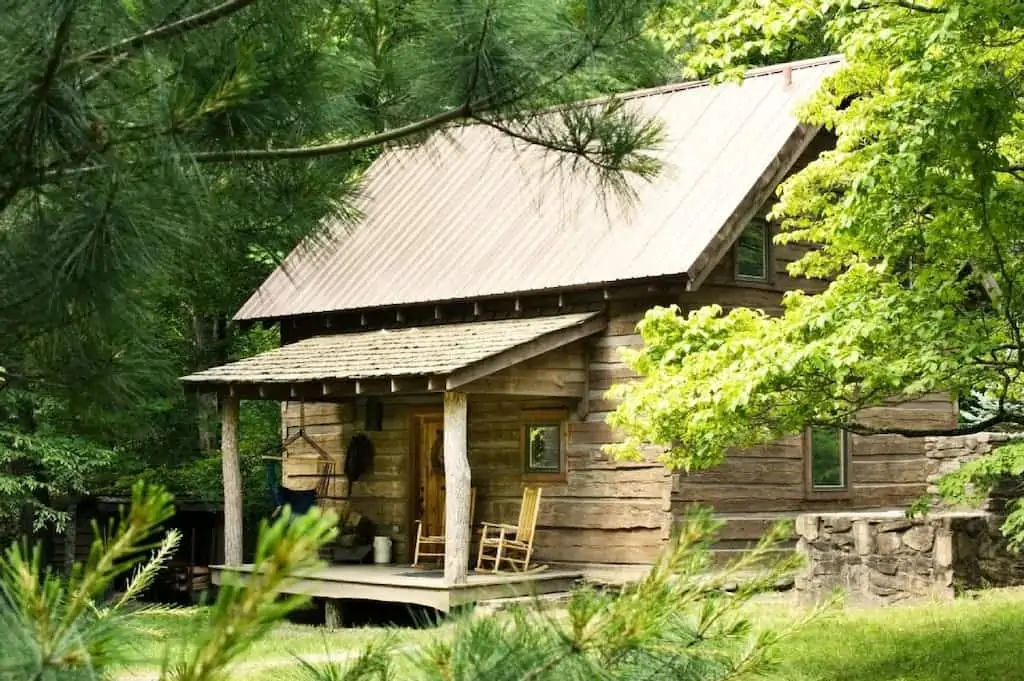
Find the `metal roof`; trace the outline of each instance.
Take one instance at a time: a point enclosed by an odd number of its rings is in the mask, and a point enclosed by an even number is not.
[[[554,316],[442,325],[319,336],[283,346],[255,356],[185,376],[181,380],[194,385],[237,384],[277,384],[449,374],[547,335],[585,326],[588,321],[598,318],[599,312]]]
[[[650,182],[631,177],[636,199],[632,203],[613,196],[598,197],[592,181],[559,165],[555,155],[478,124],[456,127],[431,136],[422,146],[389,149],[368,169],[358,203],[363,218],[356,225],[335,222],[328,227],[329,235],[300,244],[239,310],[235,319],[261,319],[324,312],[465,299],[602,284],[667,275],[689,274],[713,240],[800,127],[794,111],[840,63],[837,57],[751,71],[741,84],[711,85],[705,82],[675,85],[620,96],[648,116],[660,118],[664,126],[664,141],[655,154],[663,163],[662,172]]]

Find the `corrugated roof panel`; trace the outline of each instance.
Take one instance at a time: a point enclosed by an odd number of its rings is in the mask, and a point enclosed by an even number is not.
[[[631,204],[613,196],[599,197],[592,181],[559,165],[557,157],[480,125],[464,126],[436,134],[421,146],[386,151],[367,172],[358,206],[364,215],[357,225],[330,225],[331,238],[300,245],[236,314],[237,319],[254,319],[585,286],[688,272],[799,127],[793,111],[838,65],[837,58],[781,66],[754,72],[740,84],[686,84],[624,95],[630,105],[663,122],[666,137],[657,153],[664,171],[650,182],[630,177],[636,198]],[[792,72],[788,86],[783,70]]]

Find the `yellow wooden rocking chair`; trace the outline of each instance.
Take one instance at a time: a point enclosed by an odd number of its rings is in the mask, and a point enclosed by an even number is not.
[[[416,542],[412,567],[421,567],[422,559],[438,560],[443,561],[445,554],[446,531],[444,525],[444,516],[442,516],[442,525],[440,534],[434,535],[425,534],[424,520],[416,520]],[[472,529],[476,500],[476,488],[470,488],[470,501],[469,524]],[[440,500],[443,506],[445,500],[443,490]]]
[[[500,571],[503,561],[514,571],[523,572],[527,571],[532,557],[534,537],[542,492],[541,488],[525,488],[517,525],[484,522],[479,547],[477,570],[485,570],[485,564],[490,563],[490,570],[496,573]]]

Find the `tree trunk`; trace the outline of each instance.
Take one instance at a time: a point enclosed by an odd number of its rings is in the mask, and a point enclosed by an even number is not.
[[[68,510],[68,516],[63,535],[64,563],[64,574],[69,576],[71,572],[76,559],[77,539],[77,522],[78,518],[77,513],[78,505],[77,500],[73,499],[69,501]]]
[[[221,443],[223,482],[225,536],[225,565],[242,565],[243,550],[242,492],[238,437],[239,400],[232,396],[224,396],[221,403],[222,435]]]
[[[198,439],[198,444],[200,452],[205,455],[212,455],[217,450],[216,433],[216,414],[217,408],[216,395],[199,393],[195,397],[195,403],[197,419]]]
[[[470,534],[470,504],[471,474],[467,453],[467,397],[465,393],[444,392],[444,424],[445,504],[445,544],[444,583],[448,586],[466,583],[468,570]]]
[[[227,360],[226,324],[221,318],[200,315],[193,309],[187,306],[192,318],[195,369],[198,370],[222,364]],[[215,394],[199,393],[195,397],[198,443],[200,453],[211,455],[217,450],[217,398]]]

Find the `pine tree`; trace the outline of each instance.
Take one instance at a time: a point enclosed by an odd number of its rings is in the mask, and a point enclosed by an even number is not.
[[[603,91],[655,84],[662,77],[663,55],[644,35],[645,17],[661,0],[288,0],[0,0],[0,260],[0,437],[0,469],[8,473],[9,490],[0,477],[0,499],[52,508],[58,496],[80,492],[94,461],[124,459],[126,448],[144,470],[169,451],[177,462],[193,450],[210,451],[215,444],[209,419],[188,417],[175,376],[223,360],[249,341],[231,335],[228,316],[285,253],[327,214],[350,215],[360,173],[384,144],[412,143],[447,124],[484,123],[581,160],[600,183],[626,172],[654,172],[644,149],[655,142],[656,129],[613,105],[582,108],[571,103]],[[571,127],[544,124],[530,112],[549,105],[566,105],[557,116]],[[63,459],[75,474],[64,484],[51,484]]]

